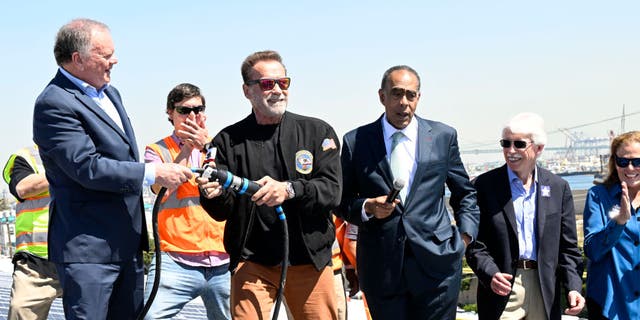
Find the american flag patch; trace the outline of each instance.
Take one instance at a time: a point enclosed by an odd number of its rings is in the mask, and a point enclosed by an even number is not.
[[[323,140],[322,145],[322,150],[325,151],[332,149],[337,149],[337,147],[333,139],[327,138]]]

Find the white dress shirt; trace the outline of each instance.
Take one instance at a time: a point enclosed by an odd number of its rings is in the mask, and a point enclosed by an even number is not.
[[[408,126],[401,130],[394,128],[388,121],[385,114],[382,120],[383,135],[387,157],[386,157],[389,162],[391,154],[392,136],[396,131],[402,132],[403,136],[396,147],[399,148],[400,153],[399,155],[403,164],[402,168],[403,172],[399,177],[394,177],[394,179],[401,178],[406,182],[405,187],[400,192],[400,199],[404,202],[411,187],[417,166],[416,157],[418,133],[418,125],[416,120],[412,119]]]
[[[392,126],[388,121],[385,114],[381,119],[386,153],[386,158],[388,162],[390,160],[392,140],[392,136],[396,131],[400,131],[404,134],[396,148],[400,148],[400,154],[402,162],[406,164],[402,168],[404,172],[401,176],[405,181],[405,186],[400,192],[401,201],[404,202],[412,185],[417,165],[416,159],[418,135],[418,124],[414,117],[408,125],[408,126],[400,130]],[[362,213],[362,221],[368,221],[372,216],[365,212],[363,202]]]

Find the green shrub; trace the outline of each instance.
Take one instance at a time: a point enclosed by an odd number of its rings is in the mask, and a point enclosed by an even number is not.
[[[145,274],[148,274],[149,267],[152,259],[153,259],[155,246],[153,241],[150,240],[150,250],[148,251],[143,251],[143,258],[144,268]]]
[[[477,304],[473,303],[475,304],[471,304],[463,305],[462,308],[465,312],[473,312],[477,313]]]
[[[462,280],[461,281],[460,290],[462,291],[466,291],[470,289],[471,285],[472,276],[463,276]]]

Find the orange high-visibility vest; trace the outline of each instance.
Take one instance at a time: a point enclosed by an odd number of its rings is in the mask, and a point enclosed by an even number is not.
[[[199,253],[212,251],[225,252],[223,241],[225,222],[217,222],[200,206],[198,186],[194,177],[174,190],[168,190],[161,202],[159,209],[158,218],[159,233],[161,250],[167,252],[192,253]],[[165,163],[172,163],[180,151],[178,144],[169,136],[147,147],[155,151]]]
[[[345,222],[340,218],[333,215],[333,221],[335,226],[336,232],[336,237],[332,246],[332,261],[333,267],[332,265],[334,271],[342,269],[343,264],[341,248],[342,249],[345,232]]]

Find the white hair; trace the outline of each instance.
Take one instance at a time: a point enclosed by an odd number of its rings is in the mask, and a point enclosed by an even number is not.
[[[525,113],[520,113],[511,118],[504,126],[502,132],[503,137],[507,130],[515,134],[521,134],[530,135],[533,143],[537,145],[546,145],[547,141],[547,136],[544,127],[544,121],[542,117],[537,114],[529,112],[523,112]]]

